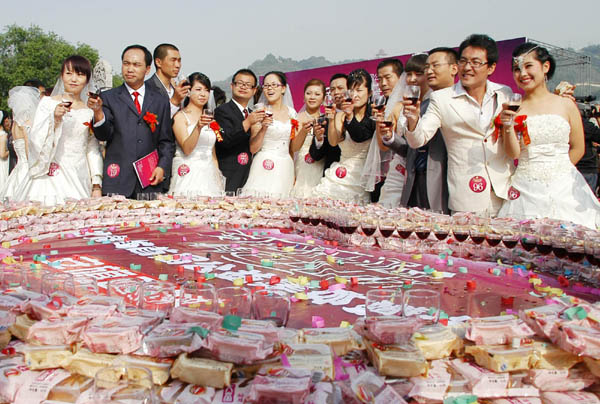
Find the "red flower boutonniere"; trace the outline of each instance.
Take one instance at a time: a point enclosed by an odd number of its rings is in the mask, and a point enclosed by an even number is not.
[[[160,124],[159,123],[157,119],[157,115],[153,113],[147,111],[143,118],[143,119],[149,126],[153,133],[156,129],[156,125]]]
[[[222,136],[223,130],[218,123],[219,122],[213,121],[209,124],[210,129],[212,129],[216,136],[216,138],[218,142],[222,142],[223,141],[223,137]]]
[[[299,123],[296,119],[292,119],[290,120],[291,124],[291,128],[290,139],[292,140],[294,139],[296,135],[296,131],[297,131],[299,127]]]
[[[93,120],[88,121],[90,122],[84,122],[83,125],[88,127],[89,128],[90,134],[94,135],[93,126]]]
[[[520,132],[523,138],[523,141],[525,145],[529,145],[531,142],[528,130],[526,121],[527,117],[526,115],[517,115],[514,120],[515,124],[515,130],[516,132]]]
[[[501,128],[502,128],[503,124],[500,118],[500,115],[497,115],[492,124],[495,128],[493,133],[492,135],[492,139],[493,143],[496,143],[499,137],[499,133]]]

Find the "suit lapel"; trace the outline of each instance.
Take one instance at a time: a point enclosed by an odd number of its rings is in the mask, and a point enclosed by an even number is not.
[[[139,116],[131,95],[129,93],[125,85],[122,85],[120,93],[120,96],[122,100],[132,111],[136,116]]]
[[[153,81],[157,88],[162,94],[168,98],[170,98],[168,93],[163,83],[161,82],[156,73],[152,76]]]
[[[144,98],[142,108],[142,112],[141,114],[142,118],[145,114],[145,113],[149,111],[152,112],[151,107],[154,101],[154,98],[156,94],[147,86],[145,90]],[[160,122],[160,116],[158,119]]]
[[[244,116],[243,114],[233,100],[231,100],[230,102],[229,100],[230,108],[231,112],[237,116],[241,122],[242,121],[244,120]]]
[[[476,116],[473,112],[473,107],[469,101],[466,96],[462,95],[457,97],[453,96],[450,103],[450,107],[458,114],[462,120],[476,132],[481,135],[485,135],[485,131],[483,131],[479,126],[479,122],[475,121]]]

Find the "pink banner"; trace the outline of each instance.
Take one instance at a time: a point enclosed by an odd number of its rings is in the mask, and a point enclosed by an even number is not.
[[[411,56],[411,54],[397,56],[391,56],[384,58],[367,60],[351,63],[285,73],[293,96],[295,109],[298,110],[303,106],[303,90],[305,83],[314,78],[322,80],[328,87],[330,77],[336,73],[343,73],[347,74],[353,70],[363,68],[372,74],[376,74],[376,68],[379,62],[388,58],[396,58],[401,60],[404,65]],[[526,37],[497,41],[499,53],[499,60],[494,73],[490,78],[492,81],[506,85],[516,91],[517,89],[512,76],[512,51],[520,44],[526,42]],[[458,50],[458,46],[454,49]]]

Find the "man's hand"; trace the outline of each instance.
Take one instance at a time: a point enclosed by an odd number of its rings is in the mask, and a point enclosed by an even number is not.
[[[172,104],[176,106],[180,106],[183,101],[188,94],[191,87],[187,82],[186,80],[182,80],[178,85],[174,86],[174,93],[170,100]]]
[[[314,135],[319,142],[323,141],[324,139],[325,128],[322,126],[318,124],[316,124],[313,129],[313,131]]]
[[[96,197],[100,197],[102,196],[102,192],[100,187],[96,185],[94,185],[92,189],[91,197],[96,198]]]
[[[408,127],[407,127],[410,132],[414,131],[417,125],[419,119],[420,105],[420,101],[417,102],[416,105],[412,105],[412,101],[406,100],[408,101],[403,101],[404,108],[403,109],[403,114],[407,119]]]
[[[95,98],[89,97],[87,103],[88,108],[89,108],[93,111],[94,115],[94,122],[98,122],[104,119],[104,114],[102,108],[103,103],[101,98],[99,97]]]
[[[150,185],[154,186],[159,184],[160,183],[164,180],[164,170],[160,167],[157,166],[154,170],[150,178]]]

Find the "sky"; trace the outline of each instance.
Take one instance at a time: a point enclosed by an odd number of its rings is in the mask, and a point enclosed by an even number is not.
[[[523,36],[559,46],[578,48],[600,43],[600,0],[519,0],[410,1],[400,0],[379,1],[287,0],[198,0],[192,1],[164,0],[126,1],[21,0],[4,2],[0,11],[0,28],[13,24],[27,27],[33,24],[57,34],[72,43],[86,43],[98,50],[101,57],[109,61],[116,72],[120,72],[120,57],[123,47],[138,42],[152,50],[161,42],[174,43],[181,51],[183,73],[202,71],[214,81],[223,80],[239,68],[245,67],[269,53],[298,60],[314,56],[323,56],[332,61],[351,59],[372,59],[381,48],[390,56],[425,51],[437,46],[457,46],[470,33],[485,33],[497,40],[509,39]]]

